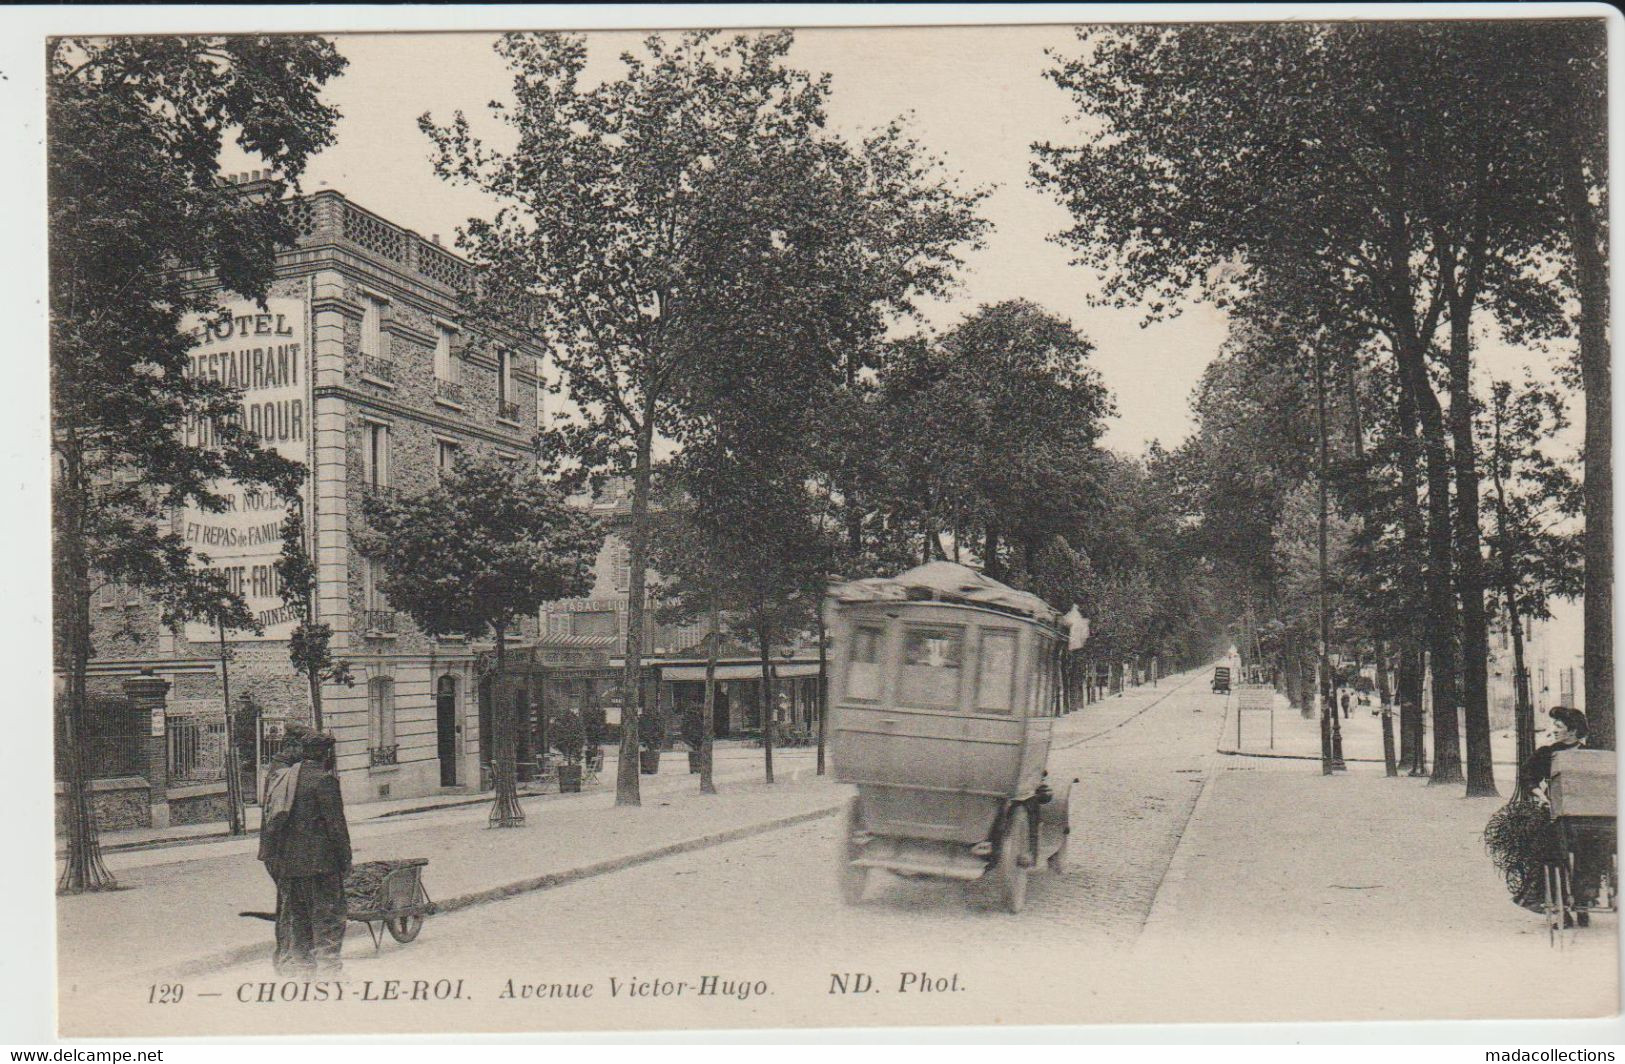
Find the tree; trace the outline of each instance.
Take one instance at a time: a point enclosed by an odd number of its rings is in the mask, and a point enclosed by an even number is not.
[[[535,615],[544,602],[585,594],[590,586],[590,569],[603,535],[593,518],[569,504],[559,486],[493,458],[462,458],[441,483],[415,494],[372,493],[362,500],[366,527],[354,537],[361,553],[382,563],[381,592],[393,607],[406,613],[431,638],[460,633],[472,639],[489,635],[495,643],[495,678],[493,685],[496,795],[490,819],[493,827],[516,827],[524,823],[515,788],[514,760],[517,722],[512,708],[495,686],[505,674],[506,633],[519,618]]]
[[[147,589],[178,589],[204,580],[197,556],[169,525],[172,512],[187,505],[218,511],[226,504],[212,484],[221,477],[293,492],[302,469],[265,449],[238,419],[238,393],[189,371],[187,354],[195,342],[190,323],[218,313],[216,288],[176,269],[200,270],[222,289],[262,299],[273,277],[276,250],[293,242],[298,223],[296,203],[284,197],[311,155],[330,143],[337,112],[319,100],[320,89],[346,65],[325,39],[285,36],[53,38],[48,49],[50,316],[56,638],[67,676],[69,846],[61,889],[75,893],[113,885],[100,863],[80,738],[86,725],[86,673],[92,651],[88,601],[98,578]],[[220,187],[218,162],[225,137],[233,130],[236,143],[280,174],[261,197]],[[193,421],[214,423],[213,446],[188,445],[181,433]]]
[[[486,303],[507,303],[506,316],[543,335],[580,417],[560,440],[589,466],[610,465],[631,475],[629,619],[625,688],[639,693],[647,572],[649,491],[655,438],[674,432],[679,391],[692,362],[710,350],[713,331],[763,291],[801,300],[818,322],[838,317],[873,324],[886,308],[905,309],[912,293],[942,290],[956,261],[953,250],[979,231],[971,211],[977,196],[958,193],[894,123],[855,147],[823,129],[829,82],[783,65],[793,39],[788,32],[727,37],[700,32],[645,39],[642,55],[623,54],[619,75],[589,89],[580,82],[588,55],[584,38],[553,33],[505,35],[495,46],[514,74],[515,103],[493,108],[518,139],[513,151],[494,150],[481,141],[460,112],[444,127],[423,116],[419,124],[435,143],[435,170],[445,178],[477,185],[506,204],[493,218],[472,220],[458,240],[475,264],[488,267]],[[638,804],[635,698],[625,707],[616,804]],[[833,358],[835,336],[821,347]]]
[[[1524,621],[1548,618],[1551,596],[1580,594],[1583,586],[1582,539],[1566,527],[1583,506],[1581,489],[1567,467],[1547,454],[1548,441],[1568,424],[1561,396],[1530,381],[1517,391],[1506,381],[1493,383],[1487,431],[1490,444],[1486,456],[1494,525],[1488,538],[1490,565],[1501,601],[1502,622],[1510,634],[1514,655],[1515,729],[1518,764],[1524,764],[1535,751],[1533,709],[1524,662]]]
[[[353,681],[349,662],[334,662],[330,649],[332,629],[328,624],[315,620],[315,605],[318,586],[315,567],[308,552],[302,508],[294,499],[282,526],[282,552],[275,566],[284,601],[293,611],[298,622],[289,636],[289,656],[296,670],[306,678],[310,694],[314,728],[323,729],[322,684],[330,682],[350,686]]]
[[[1482,672],[1485,654],[1473,476],[1466,324],[1481,291],[1528,292],[1514,264],[1537,258],[1550,226],[1527,133],[1535,96],[1515,91],[1503,55],[1537,40],[1524,24],[1411,24],[1337,24],[1113,29],[1092,34],[1089,56],[1062,62],[1052,75],[1106,130],[1083,148],[1039,146],[1038,178],[1061,195],[1078,224],[1063,237],[1092,262],[1114,268],[1107,293],[1114,298],[1149,296],[1156,313],[1197,291],[1233,295],[1259,273],[1290,271],[1315,283],[1324,314],[1368,327],[1385,339],[1395,362],[1404,446],[1418,445],[1428,488],[1426,589],[1435,701],[1435,783],[1460,779],[1456,721],[1459,678],[1465,677],[1469,793],[1493,793]],[[1445,320],[1452,321],[1454,415],[1448,424],[1433,383],[1434,336]],[[1463,623],[1459,624],[1453,580],[1465,562]],[[1453,480],[1471,496],[1452,511]],[[1469,657],[1459,670],[1458,640]]]

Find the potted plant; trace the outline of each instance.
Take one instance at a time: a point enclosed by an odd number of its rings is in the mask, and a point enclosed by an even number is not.
[[[582,759],[586,734],[581,717],[572,711],[564,711],[553,718],[551,731],[553,747],[564,760],[558,770],[559,788],[561,793],[580,793],[582,780]]]
[[[681,739],[688,747],[688,760],[690,774],[696,774],[701,771],[704,736],[703,710],[695,705],[685,710],[681,720]]]
[[[639,715],[638,724],[639,739],[642,745],[640,760],[640,767],[643,774],[658,774],[661,747],[665,738],[665,730],[662,718],[658,710],[651,709]]]

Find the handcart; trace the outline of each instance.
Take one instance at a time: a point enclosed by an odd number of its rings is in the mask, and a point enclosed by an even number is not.
[[[1614,750],[1565,750],[1554,754],[1547,794],[1557,831],[1557,851],[1544,864],[1543,901],[1551,941],[1556,944],[1563,929],[1577,926],[1580,914],[1618,911],[1616,761]],[[1590,870],[1596,874],[1596,896],[1577,904],[1575,896],[1577,856],[1601,866]]]
[[[421,930],[425,917],[435,912],[435,907],[422,883],[422,869],[429,863],[427,858],[374,861],[355,865],[345,877],[347,920],[366,924],[376,950],[380,949],[385,930],[398,943],[412,942]],[[275,913],[244,911],[240,916],[275,921]]]
[[[346,878],[347,920],[366,924],[376,949],[380,948],[385,928],[397,943],[409,943],[417,937],[425,917],[435,910],[420,878],[429,859],[370,862],[354,867]],[[375,885],[369,892],[369,877],[381,874]]]

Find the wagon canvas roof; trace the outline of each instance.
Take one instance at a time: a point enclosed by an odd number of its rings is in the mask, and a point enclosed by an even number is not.
[[[830,594],[839,602],[897,601],[926,599],[982,606],[1031,618],[1047,624],[1057,624],[1060,616],[1040,598],[1030,593],[1014,589],[965,566],[945,561],[936,561],[915,568],[893,577],[871,578],[852,581],[834,588]]]

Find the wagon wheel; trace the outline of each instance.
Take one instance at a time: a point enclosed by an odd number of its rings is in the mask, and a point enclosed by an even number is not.
[[[1020,913],[1025,905],[1032,844],[1031,818],[1025,807],[1017,806],[1012,809],[1010,821],[1001,847],[996,869],[999,901],[1011,914]]]
[[[844,820],[842,841],[838,849],[839,866],[838,874],[841,897],[845,904],[856,905],[862,902],[868,882],[868,869],[853,865],[860,854],[860,848],[852,839],[861,826],[858,799],[855,797],[849,800]]]
[[[423,924],[423,916],[419,914],[407,914],[398,916],[386,917],[385,922],[392,937],[399,943],[408,943],[414,940],[419,933]]]

